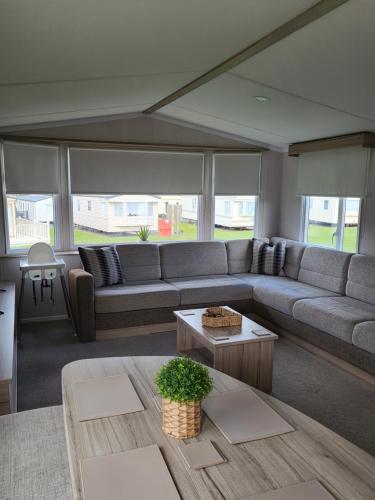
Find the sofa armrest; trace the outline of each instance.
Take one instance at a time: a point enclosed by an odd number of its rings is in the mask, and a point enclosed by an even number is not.
[[[86,342],[96,340],[95,318],[94,299],[94,281],[92,275],[82,269],[71,269],[68,274],[70,299],[78,337],[81,342]]]

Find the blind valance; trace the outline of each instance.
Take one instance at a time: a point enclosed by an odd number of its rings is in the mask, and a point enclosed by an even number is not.
[[[260,180],[261,154],[241,154],[215,154],[214,158],[215,166],[214,185],[215,195],[258,195],[260,191]]]
[[[297,194],[301,195],[318,196],[347,197],[364,197],[367,193],[367,177],[370,149],[356,146],[308,153],[300,155],[299,160],[297,179]]]
[[[3,146],[4,156],[5,178],[6,192],[14,194],[54,194],[59,192],[59,151],[57,146],[49,146],[34,144],[27,144],[15,142],[5,141]]]
[[[69,148],[71,187],[72,194],[201,194],[203,181],[203,153],[181,153],[111,150],[77,148]]]

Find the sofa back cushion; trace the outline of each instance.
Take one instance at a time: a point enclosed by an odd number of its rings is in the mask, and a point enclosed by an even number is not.
[[[349,267],[348,275],[348,279],[346,287],[346,295],[359,300],[375,305],[375,257],[357,254],[352,256]]]
[[[159,251],[159,246],[155,244],[145,243],[138,244],[122,244],[116,246],[120,261],[124,277],[126,281],[133,281],[156,280],[161,278],[160,256]]]
[[[252,259],[252,255],[253,241],[249,239],[239,240],[233,240],[225,242],[227,252],[228,268],[228,272],[231,274],[248,273],[250,270]]]
[[[284,266],[285,275],[290,278],[297,279],[299,274],[300,266],[303,254],[307,245],[297,242],[293,240],[277,237],[272,237],[270,242],[274,244],[280,241],[286,241],[286,254]]]
[[[346,285],[348,269],[350,260],[352,254],[336,250],[317,247],[307,247],[304,252],[301,262],[301,266],[298,276],[298,280],[311,285],[338,293],[344,294]]]
[[[208,242],[180,242],[160,244],[160,252],[162,277],[168,279],[173,278],[197,276],[217,275],[228,274],[227,256],[225,243],[220,241],[210,241]]]

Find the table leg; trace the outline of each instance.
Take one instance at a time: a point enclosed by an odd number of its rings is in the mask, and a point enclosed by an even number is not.
[[[193,349],[193,338],[190,330],[183,321],[177,318],[177,343],[176,347],[177,353],[179,353]]]

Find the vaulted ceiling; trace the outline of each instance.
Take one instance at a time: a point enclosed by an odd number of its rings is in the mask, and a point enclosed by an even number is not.
[[[139,0],[0,0],[0,127],[140,112],[147,108],[317,3],[316,0]],[[375,131],[375,31],[375,0],[349,0],[330,12],[262,51],[253,57],[162,108],[155,113],[280,147],[292,142],[365,130]],[[270,102],[260,103],[253,98],[260,95],[270,97]]]

